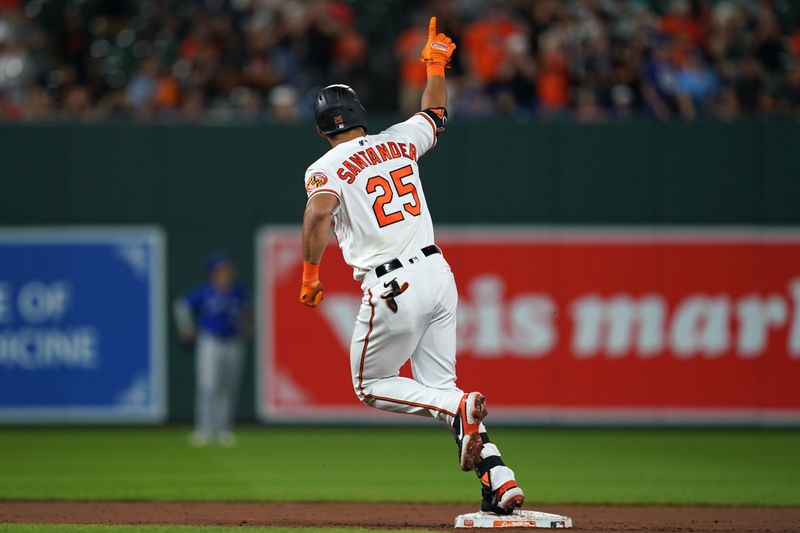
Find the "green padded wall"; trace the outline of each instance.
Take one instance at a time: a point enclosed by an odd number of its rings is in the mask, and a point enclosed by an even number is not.
[[[421,161],[423,182],[435,222],[455,224],[671,224],[800,225],[800,122],[684,123],[638,122],[602,125],[497,121],[460,124],[456,117],[434,151]],[[305,202],[302,180],[306,166],[324,152],[325,146],[309,124],[245,126],[181,125],[0,125],[0,225],[159,224],[168,234],[168,288],[170,300],[202,279],[204,259],[211,250],[226,249],[238,263],[243,281],[253,287],[253,239],[257,227],[266,223],[300,223]],[[169,348],[170,420],[190,421],[193,402],[193,356],[180,350],[171,331]],[[253,420],[252,358],[238,408],[242,419]],[[383,118],[375,126],[388,124]]]

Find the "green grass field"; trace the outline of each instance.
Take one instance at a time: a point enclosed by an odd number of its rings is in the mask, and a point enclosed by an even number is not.
[[[239,431],[240,443],[235,449],[189,447],[185,428],[49,429],[0,429],[0,499],[292,501],[385,501],[478,502],[480,489],[474,475],[457,470],[454,445],[446,431],[436,428],[351,429],[341,428],[249,428]],[[514,468],[530,503],[737,504],[800,506],[800,430],[674,430],[496,429],[491,432],[508,464]]]

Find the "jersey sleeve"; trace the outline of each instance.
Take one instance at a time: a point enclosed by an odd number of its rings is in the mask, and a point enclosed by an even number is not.
[[[438,135],[444,131],[447,117],[446,109],[442,108],[433,108],[420,111],[404,122],[395,125],[386,130],[386,133],[397,135],[415,144],[419,157],[436,145]]]
[[[329,194],[334,196],[341,201],[341,184],[339,179],[321,166],[312,166],[306,171],[305,178],[305,188],[308,200],[318,194]]]
[[[179,333],[186,336],[191,335],[195,329],[195,318],[200,312],[202,308],[202,288],[196,288],[176,299],[173,305],[173,312]]]

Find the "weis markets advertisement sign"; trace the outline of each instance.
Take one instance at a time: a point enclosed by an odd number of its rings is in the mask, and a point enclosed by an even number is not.
[[[523,422],[799,424],[800,414],[800,231],[775,230],[641,229],[568,229],[507,228],[503,229],[450,229],[437,231],[437,241],[453,269],[459,289],[458,384],[464,390],[480,390],[488,397],[492,419]],[[269,228],[260,234],[260,338],[259,411],[266,420],[331,419],[404,421],[359,404],[350,385],[348,346],[361,291],[333,243],[326,253],[321,278],[325,286],[325,301],[315,311],[298,304],[297,296],[302,267],[299,231]]]
[[[0,229],[0,422],[23,423],[105,423],[158,422],[165,416],[164,373],[164,240],[160,231],[153,228],[102,229]]]

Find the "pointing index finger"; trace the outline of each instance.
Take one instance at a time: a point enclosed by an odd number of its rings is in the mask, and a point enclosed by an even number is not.
[[[434,16],[435,17],[431,17],[429,24],[429,39],[434,39],[436,35],[436,26],[437,18]]]

